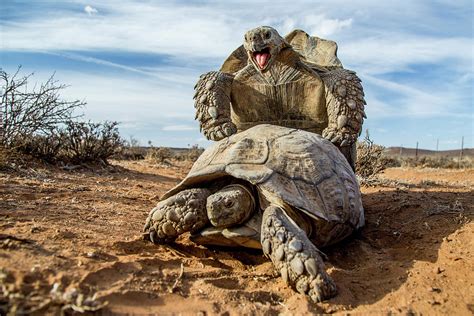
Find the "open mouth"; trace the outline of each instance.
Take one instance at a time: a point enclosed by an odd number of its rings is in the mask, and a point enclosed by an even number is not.
[[[266,67],[271,56],[269,47],[264,49],[260,51],[254,52],[253,53],[253,57],[260,69],[264,69]]]

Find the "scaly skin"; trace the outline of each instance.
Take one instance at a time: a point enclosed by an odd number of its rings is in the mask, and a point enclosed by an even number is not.
[[[207,214],[210,221],[213,226],[222,228],[229,227],[244,223],[245,221],[249,219],[255,208],[255,201],[250,190],[244,186],[239,184],[234,184],[225,187],[208,197],[207,202]]]
[[[163,201],[159,202],[157,206],[151,211],[146,221],[144,229],[144,237],[156,244],[161,244],[174,241],[178,236],[186,232],[195,232],[201,229],[209,223],[206,208],[206,202],[207,198],[211,193],[208,189],[196,188],[182,191],[175,195]]]
[[[288,216],[282,208],[275,206],[270,206],[264,211],[261,232],[261,241],[264,254],[271,259],[277,271],[279,271],[284,281],[296,289],[299,293],[308,295],[316,303],[334,296],[338,293],[334,282],[326,272],[324,266],[323,262],[315,245],[309,240],[304,231],[299,228]]]

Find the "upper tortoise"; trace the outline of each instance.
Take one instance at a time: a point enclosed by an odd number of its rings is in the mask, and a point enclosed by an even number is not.
[[[204,134],[208,139],[216,141],[259,124],[270,124],[305,130],[319,134],[332,142],[339,148],[353,168],[355,163],[355,142],[361,131],[363,120],[366,116],[364,110],[365,103],[363,89],[359,79],[354,72],[343,68],[337,56],[337,46],[334,42],[311,36],[300,30],[293,31],[284,38],[273,28],[266,26],[261,26],[247,32],[244,37],[244,43],[227,58],[219,71],[213,71],[202,75],[195,87],[195,97],[196,117]]]

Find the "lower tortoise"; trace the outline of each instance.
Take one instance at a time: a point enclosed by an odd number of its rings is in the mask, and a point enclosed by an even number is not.
[[[203,152],[183,181],[164,195],[162,199],[149,215],[144,228],[146,238],[157,244],[171,242],[182,233],[191,232],[191,238],[194,242],[205,245],[240,246],[262,249],[286,283],[316,302],[332,297],[337,292],[335,283],[326,272],[319,248],[335,243],[345,238],[364,224],[364,215],[358,183],[351,167],[345,158],[331,142],[314,133],[278,126],[264,124],[253,127],[215,143]]]

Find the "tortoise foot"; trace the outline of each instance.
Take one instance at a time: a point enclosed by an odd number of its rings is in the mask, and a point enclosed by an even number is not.
[[[163,201],[159,202],[157,206],[150,212],[145,224],[144,231],[144,238],[151,241],[156,244],[161,244],[174,241],[179,235],[189,231],[194,232],[204,227],[209,222],[207,217],[206,204],[207,197],[210,195],[210,190],[197,188],[182,191],[175,195]]]
[[[334,282],[326,272],[319,251],[316,247],[308,238],[304,231],[299,228],[291,218],[281,208],[274,206],[270,206],[265,211],[263,215],[261,238],[262,246],[264,254],[269,257],[285,282],[290,285],[300,293],[308,295],[314,302],[319,302],[334,296],[337,292],[336,286]]]

